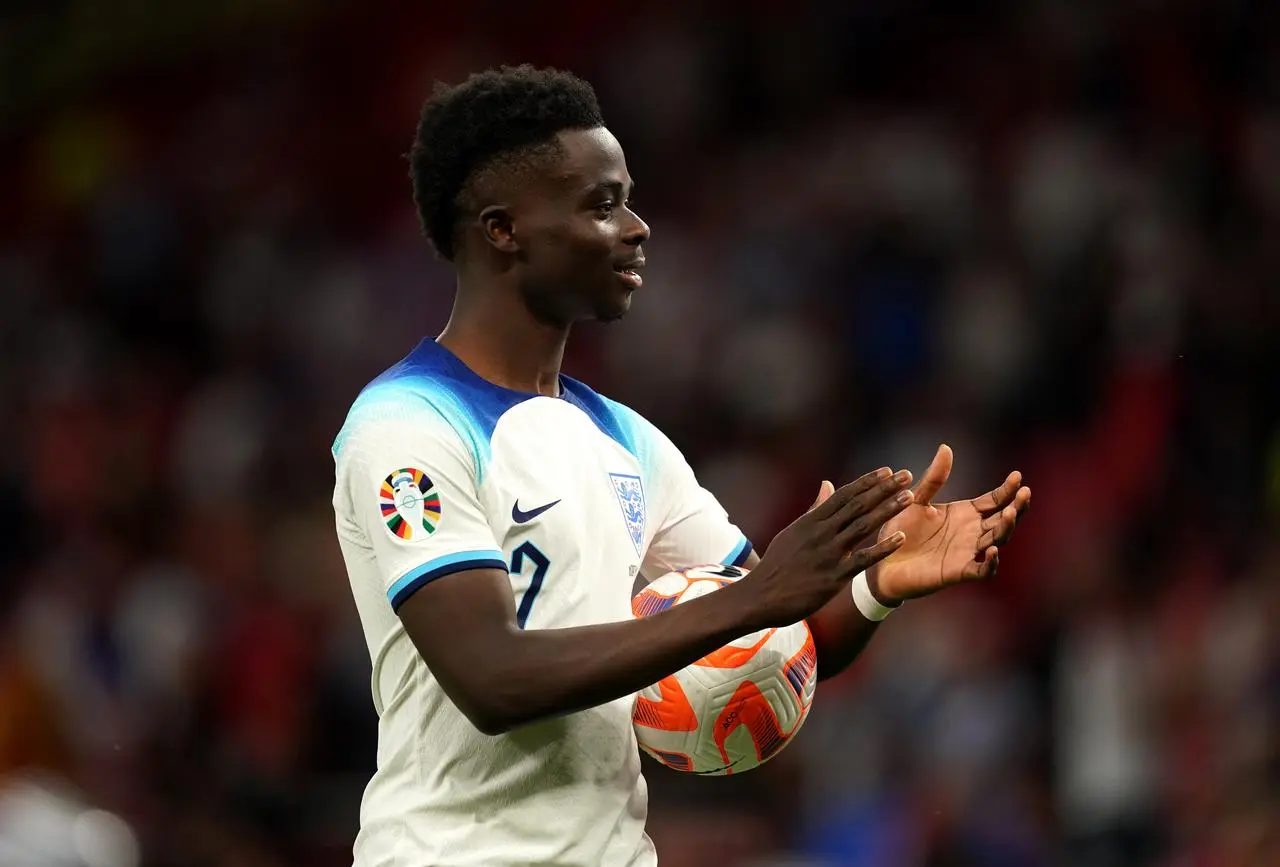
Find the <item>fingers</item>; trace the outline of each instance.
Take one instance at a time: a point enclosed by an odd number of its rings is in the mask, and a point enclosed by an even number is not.
[[[839,488],[821,505],[814,508],[815,517],[823,520],[833,517],[843,508],[878,485],[890,485],[893,480],[893,472],[887,467],[883,467],[875,471],[865,474],[854,481]],[[897,487],[890,487],[890,493]]]
[[[983,532],[977,542],[979,552],[989,545],[1002,545],[1010,538],[1017,521],[1018,513],[1014,506],[1010,505],[999,512],[984,519],[981,523]]]
[[[902,530],[889,535],[884,539],[869,547],[861,548],[853,552],[845,561],[844,577],[849,579],[887,557],[899,548],[905,541],[906,535]]]
[[[885,501],[908,487],[911,481],[911,473],[905,469],[891,475],[874,479],[872,485],[855,494],[851,492],[857,482],[838,490],[824,505],[824,509],[839,501],[839,505],[829,514],[828,520],[836,524],[838,529],[843,529],[862,516],[867,515]]]
[[[971,503],[981,514],[985,516],[1002,509],[1013,500],[1021,485],[1022,475],[1018,470],[1009,474],[1002,486],[974,499]]]
[[[1018,489],[1012,503],[1004,507],[998,514],[990,516],[982,521],[984,532],[979,541],[979,549],[973,561],[967,565],[962,574],[963,580],[983,580],[994,576],[998,572],[999,558],[999,548],[1008,542],[1016,526],[1018,520],[1028,507],[1031,500],[1031,489],[1027,487]]]
[[[990,546],[977,555],[974,560],[969,563],[962,572],[962,580],[983,580],[993,577],[997,574],[999,563],[999,550],[997,546]]]
[[[833,485],[830,481],[824,480],[821,484],[816,498],[807,511],[812,511],[818,507],[824,502],[831,497],[835,490]]]
[[[915,491],[915,502],[921,505],[929,505],[948,479],[953,465],[953,453],[950,447],[944,443],[940,445],[934,458]]]
[[[854,519],[837,534],[836,543],[844,551],[855,547],[864,539],[877,537],[883,524],[912,503],[914,496],[913,491],[904,489],[896,494],[881,502],[872,510]]]
[[[1031,488],[1020,488],[1011,504],[1007,505],[1000,511],[983,519],[981,526],[984,532],[979,540],[979,546],[992,545],[1000,546],[1007,543],[1012,534],[1021,515],[1026,511],[1031,499]]]

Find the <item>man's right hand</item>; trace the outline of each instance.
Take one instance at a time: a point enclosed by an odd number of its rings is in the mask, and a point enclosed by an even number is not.
[[[912,503],[911,474],[905,470],[894,473],[884,467],[830,493],[826,483],[813,507],[783,530],[773,540],[758,564],[738,585],[740,593],[753,593],[751,622],[755,628],[781,627],[804,619],[822,607],[856,575],[894,552],[905,540],[905,535],[898,532],[876,542],[881,525]]]

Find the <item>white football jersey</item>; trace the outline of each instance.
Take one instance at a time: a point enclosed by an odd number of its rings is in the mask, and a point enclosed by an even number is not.
[[[521,628],[557,628],[627,620],[637,572],[651,579],[673,569],[705,563],[743,563],[752,548],[672,443],[637,413],[562,375],[560,398],[532,395],[490,384],[429,338],[361,392],[334,444],[336,527],[373,664],[372,695],[379,718],[378,766],[363,799],[355,856],[356,867],[511,867],[529,865],[612,867],[656,864],[654,849],[644,832],[647,798],[631,718],[634,696],[492,737],[477,731],[445,694],[407,636],[395,612],[405,599],[432,580],[463,570],[488,567],[507,571]]]

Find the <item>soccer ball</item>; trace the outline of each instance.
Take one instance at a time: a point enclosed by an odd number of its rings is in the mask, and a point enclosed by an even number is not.
[[[771,628],[742,637],[638,693],[633,711],[633,724],[640,747],[659,762],[678,771],[712,775],[738,774],[756,767],[778,753],[797,734],[811,707],[816,685],[816,649],[809,629],[803,621],[783,628]],[[748,571],[736,566],[707,565],[669,572],[634,596],[631,609],[636,617],[646,617],[715,591],[742,578]]]

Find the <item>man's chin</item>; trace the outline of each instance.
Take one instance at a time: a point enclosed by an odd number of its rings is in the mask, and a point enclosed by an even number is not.
[[[621,299],[610,299],[610,303],[599,305],[594,312],[596,321],[604,323],[611,323],[623,319],[630,310],[632,293],[628,292]]]

